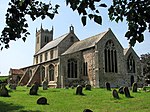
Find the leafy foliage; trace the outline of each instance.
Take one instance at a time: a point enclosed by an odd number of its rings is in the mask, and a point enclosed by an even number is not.
[[[26,18],[26,17],[28,14],[33,21],[37,19],[39,17],[41,17],[41,19],[45,19],[46,15],[47,16],[51,19],[53,19],[55,14],[58,14],[58,11],[59,5],[55,5],[53,8],[51,3],[48,4],[40,2],[37,0],[12,0],[9,2],[9,6],[11,6],[7,9],[6,20],[6,27],[3,29],[2,34],[0,38],[0,46],[2,42],[3,44],[4,42],[5,48],[9,48],[9,44],[10,40],[15,40],[21,38],[22,38],[23,41],[25,41],[27,37],[30,33],[27,31],[28,25]],[[3,46],[0,48],[3,49]]]
[[[5,48],[9,48],[9,44],[10,40],[15,40],[19,38],[22,38],[24,42],[30,33],[27,31],[28,25],[26,18],[25,18],[28,14],[33,21],[40,17],[44,20],[47,15],[50,19],[54,19],[55,14],[58,14],[58,11],[59,5],[57,4],[53,7],[51,3],[47,4],[42,2],[39,2],[39,0],[11,0],[11,2],[9,2],[9,6],[10,6],[7,11],[6,18],[6,26],[2,32],[2,34],[0,38],[0,47],[2,42],[5,46]],[[144,42],[144,37],[143,33],[148,29],[150,32],[150,18],[149,20],[150,14],[150,0],[113,0],[111,5],[108,9],[108,13],[110,20],[118,22],[123,20],[126,19],[128,26],[128,30],[125,35],[130,42],[131,46],[135,45],[136,41],[140,42]],[[94,21],[96,23],[100,25],[102,25],[102,17],[100,13],[100,9],[102,8],[106,8],[108,6],[100,0],[66,0],[66,4],[74,11],[77,11],[78,13],[81,17],[81,21],[84,27],[87,23],[87,18]],[[2,46],[1,49],[3,48]]]
[[[143,64],[143,73],[144,75],[149,73],[150,75],[150,54],[148,53],[146,54],[142,54],[141,57],[141,61]]]
[[[113,0],[113,5],[108,9],[109,13],[108,14],[111,20],[115,20],[116,22],[123,21],[123,20],[125,17],[128,25],[128,30],[125,35],[126,38],[127,36],[127,39],[130,39],[130,43],[133,47],[136,42],[136,41],[140,42],[144,41],[144,36],[143,34],[147,27],[150,32],[150,18],[149,20],[150,14],[150,0]]]
[[[103,3],[101,3],[101,0],[66,0],[66,4],[71,6],[70,7],[70,9],[71,7],[74,12],[76,9],[79,14],[80,15],[82,16],[81,19],[83,26],[85,26],[87,22],[86,23],[87,19],[87,18],[91,19],[89,20],[94,19],[94,23],[95,21],[96,23],[101,25],[102,24],[102,20],[99,9],[101,7],[105,7],[103,8],[107,7],[107,5]]]

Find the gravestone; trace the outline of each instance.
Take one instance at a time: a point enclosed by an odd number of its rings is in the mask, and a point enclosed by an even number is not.
[[[120,94],[124,94],[124,90],[122,89],[125,87],[121,86],[118,91]]]
[[[119,99],[119,96],[117,90],[114,89],[112,93],[112,94],[115,99]]]
[[[110,83],[108,82],[106,82],[105,85],[107,90],[111,91]]]
[[[83,87],[80,85],[78,85],[76,89],[76,95],[84,95],[82,92]]]
[[[90,90],[91,92],[91,85],[90,84],[86,84],[85,86],[85,90]]]
[[[71,86],[71,89],[74,89],[74,86]]]
[[[130,96],[130,92],[128,88],[129,87],[124,87],[124,93],[127,98],[128,98],[132,97]]]
[[[88,109],[84,109],[83,112],[94,112],[92,110]]]
[[[65,86],[65,89],[69,89],[69,87],[67,86]]]
[[[137,87],[138,89],[137,84],[135,81],[132,86],[132,92],[137,92]]]
[[[16,90],[17,84],[10,84],[9,87],[10,89],[15,90]]]
[[[45,97],[41,97],[37,100],[37,104],[39,104],[43,105],[47,104],[47,99]]]
[[[1,85],[0,92],[0,96],[7,97],[9,97],[10,96],[8,92],[8,89],[4,86],[6,85]]]
[[[44,80],[42,86],[43,86],[43,90],[47,90],[48,88],[48,81]]]
[[[30,93],[28,94],[33,95],[37,95],[38,89],[39,86],[37,82],[36,81],[32,87],[31,86]]]

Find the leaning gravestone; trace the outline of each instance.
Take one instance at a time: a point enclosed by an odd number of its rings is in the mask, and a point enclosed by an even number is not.
[[[80,85],[78,85],[76,89],[76,95],[84,95],[82,92],[83,87]]]
[[[37,82],[36,81],[32,87],[31,86],[30,93],[28,94],[33,95],[37,95],[38,89],[39,86]]]
[[[5,86],[6,85],[1,85],[0,92],[0,96],[7,97],[9,97],[8,90]]]
[[[132,86],[132,92],[137,92],[137,83],[135,81]]]
[[[90,90],[91,92],[91,85],[90,84],[86,84],[85,86],[85,90]]]
[[[48,81],[44,80],[46,81],[43,81],[42,87],[43,85],[43,90],[47,90],[48,88]]]
[[[106,82],[105,85],[107,90],[111,91],[110,83],[108,82]]]
[[[126,97],[128,98],[132,97],[130,96],[130,92],[128,88],[128,87],[124,87],[124,92]]]
[[[117,90],[114,89],[112,93],[112,94],[115,99],[119,99],[119,96]]]
[[[94,112],[92,110],[88,109],[84,109],[83,112]]]
[[[122,89],[125,87],[121,86],[118,91],[120,94],[124,94],[124,90]]]
[[[39,104],[43,105],[47,104],[47,99],[45,97],[41,97],[37,100],[37,104]]]

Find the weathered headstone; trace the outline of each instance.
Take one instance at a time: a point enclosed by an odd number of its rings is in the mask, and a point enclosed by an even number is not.
[[[94,112],[92,110],[88,109],[84,109],[83,112]]]
[[[65,86],[65,89],[69,89],[69,87],[67,86]]]
[[[132,92],[137,92],[137,87],[138,89],[137,84],[135,81],[132,86]]]
[[[126,97],[128,98],[132,97],[130,96],[130,92],[128,88],[128,87],[124,87],[124,92]]]
[[[10,89],[15,90],[16,90],[17,84],[10,84],[9,87]]]
[[[45,97],[41,97],[37,100],[37,104],[39,104],[43,105],[47,104],[47,99]]]
[[[108,82],[106,82],[105,85],[106,85],[106,89],[110,91],[111,91],[110,83]]]
[[[114,89],[112,93],[112,94],[115,99],[119,99],[119,96],[117,90]]]
[[[71,86],[71,89],[74,89],[74,86]]]
[[[83,87],[80,85],[78,85],[76,89],[76,95],[84,95],[82,92]]]
[[[124,94],[124,90],[122,89],[125,87],[121,86],[118,91],[120,94]]]
[[[31,86],[30,93],[28,94],[33,95],[37,95],[38,89],[39,86],[37,82],[36,81],[32,87]]]
[[[85,90],[91,90],[91,85],[90,84],[86,84],[85,86]]]
[[[48,81],[44,80],[42,86],[43,86],[43,90],[47,90],[48,88]]]
[[[6,85],[1,85],[0,92],[0,96],[7,97],[9,97],[10,96],[8,92],[8,89],[4,86]]]

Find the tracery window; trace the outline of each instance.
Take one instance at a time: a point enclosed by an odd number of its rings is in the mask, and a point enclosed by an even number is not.
[[[115,46],[112,40],[108,40],[105,45],[104,53],[105,63],[105,72],[110,72],[117,73],[118,72],[117,61],[117,52],[115,48]]]
[[[68,62],[68,78],[77,78],[77,60],[73,59],[69,59]]]
[[[133,54],[130,54],[127,59],[127,69],[128,73],[135,73],[135,61],[132,55]]]

